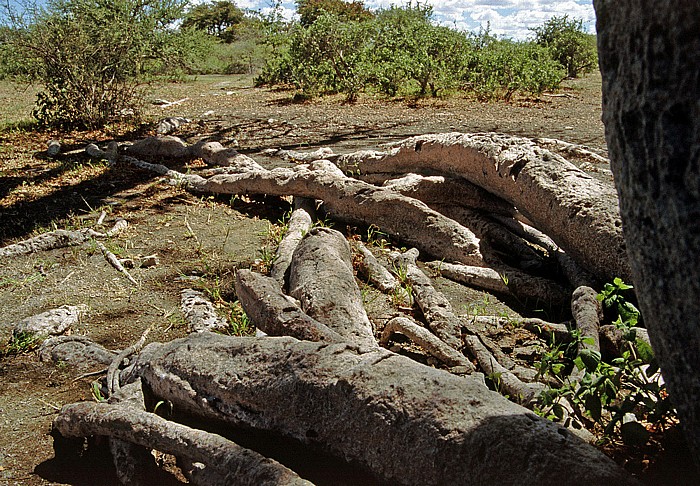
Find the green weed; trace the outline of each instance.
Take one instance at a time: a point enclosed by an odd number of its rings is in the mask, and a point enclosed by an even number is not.
[[[571,331],[571,340],[566,344],[553,344],[542,356],[536,367],[539,377],[547,377],[559,384],[550,387],[542,393],[536,412],[552,420],[563,422],[565,426],[584,427],[600,431],[607,438],[618,436],[628,445],[644,445],[650,436],[643,422],[655,424],[662,427],[675,413],[668,399],[668,395],[651,348],[635,337],[634,325],[639,321],[639,312],[621,295],[622,291],[632,289],[618,278],[611,284],[607,284],[598,298],[607,307],[611,307],[618,311],[616,323],[624,332],[624,337],[628,344],[620,357],[612,359],[610,363],[603,362],[600,352],[585,348],[579,351],[582,344],[592,344],[592,339],[581,335],[577,330]],[[580,379],[572,379],[571,372],[575,368],[579,371]],[[571,414],[567,416],[567,407],[572,407]]]
[[[4,357],[23,354],[27,353],[37,348],[44,340],[33,333],[25,331],[13,335],[5,346],[0,349],[0,357]]]

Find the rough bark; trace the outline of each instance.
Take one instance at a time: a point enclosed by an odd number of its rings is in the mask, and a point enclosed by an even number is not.
[[[516,212],[513,205],[462,178],[439,176],[422,176],[417,174],[409,173],[402,177],[384,181],[383,186],[390,188],[405,195],[422,201],[431,207],[448,203],[461,207],[479,210],[489,213],[512,217]]]
[[[89,235],[84,231],[55,230],[55,231],[44,233],[35,237],[13,244],[7,246],[0,249],[0,257],[10,257],[42,251],[71,246],[77,246],[82,244],[89,239]]]
[[[545,386],[541,383],[525,383],[513,373],[496,360],[493,355],[486,347],[478,336],[474,335],[465,335],[464,342],[470,353],[477,361],[481,370],[486,374],[500,393],[508,395],[510,399],[520,403],[528,404],[538,397],[541,392],[545,390]]]
[[[513,204],[516,208],[567,252],[601,278],[610,281],[614,276],[629,277],[630,273],[621,229],[616,195],[613,187],[596,180],[561,157],[537,146],[528,139],[497,134],[473,134],[449,133],[414,137],[399,143],[388,153],[367,152],[337,159],[337,163],[343,168],[358,170],[362,173],[381,172],[430,172],[462,177]]]
[[[105,366],[112,363],[117,353],[108,350],[83,336],[72,335],[74,336],[59,336],[50,338],[44,341],[39,350],[39,356],[42,361],[52,361],[55,363],[67,363],[80,369],[101,365]]]
[[[189,332],[197,332],[222,330],[228,327],[228,321],[217,314],[213,304],[205,297],[203,293],[192,289],[183,289],[181,292],[181,311],[188,326]]]
[[[542,384],[535,384],[525,383],[507,369],[503,364],[512,364],[496,344],[484,337],[474,328],[456,316],[449,301],[433,287],[431,281],[416,265],[417,252],[414,248],[396,258],[396,263],[404,269],[407,281],[411,284],[414,298],[431,330],[443,341],[451,347],[458,350],[462,349],[462,343],[470,355],[475,358],[481,370],[495,378],[497,376],[502,387],[499,391],[506,393],[513,399],[527,403],[537,396],[543,389]],[[467,328],[468,334],[462,337],[462,325]],[[499,356],[504,363],[498,363]]]
[[[277,280],[282,288],[284,288],[287,277],[288,270],[292,260],[292,256],[294,251],[305,234],[309,231],[312,226],[315,215],[315,205],[314,201],[302,198],[294,198],[294,210],[291,215],[287,225],[287,229],[285,234],[278,246],[271,270],[270,275]]]
[[[625,332],[614,325],[605,325],[600,327],[600,333],[599,331],[601,352],[608,356],[616,357],[620,356],[622,352],[629,349],[630,339],[635,343],[639,341],[651,346],[648,332],[646,328],[632,327],[630,330],[632,336],[626,335]]]
[[[507,317],[493,316],[465,316],[462,319],[483,325],[504,327],[505,326],[521,326],[525,329],[545,339],[552,339],[556,343],[568,342],[571,338],[570,333],[570,326],[565,323],[554,323],[548,322],[535,318],[522,318],[512,319]]]
[[[188,457],[226,473],[226,485],[310,485],[311,483],[300,478],[297,474],[271,459],[264,457],[253,451],[243,448],[221,436],[168,421],[152,413],[141,411],[134,407],[105,403],[82,402],[64,406],[52,426],[64,437],[73,437],[104,436],[123,440],[167,453]]]
[[[700,16],[699,2],[607,0],[595,0],[601,73],[603,77],[603,117],[613,173],[618,190],[625,235],[628,244],[633,280],[642,312],[672,400],[676,407],[697,464],[700,464],[700,341],[700,328],[697,324],[700,308],[700,34],[697,21]]]
[[[66,305],[23,319],[13,326],[13,339],[22,334],[30,334],[38,338],[44,338],[52,335],[56,336],[65,332],[74,324],[78,323],[87,311],[88,307],[82,304],[76,306]]]
[[[455,315],[449,302],[443,295],[435,290],[429,278],[418,268],[416,261],[418,254],[417,250],[413,249],[394,257],[395,264],[405,276],[405,280],[411,285],[411,291],[416,303],[421,310],[430,329],[445,343],[457,350],[462,349],[461,334],[461,324],[459,318]]]
[[[632,484],[632,480],[608,458],[555,425],[487,389],[477,376],[459,377],[422,365],[377,347],[364,352],[346,344],[327,344],[298,341],[291,338],[239,338],[201,333],[162,345],[150,345],[142,351],[136,371],[157,397],[171,401],[176,409],[203,417],[280,433],[314,444],[343,458],[357,462],[385,479],[402,484],[566,484],[575,485]]]
[[[397,332],[403,334],[429,354],[441,362],[450,367],[463,367],[467,373],[475,371],[473,364],[463,355],[443,342],[427,329],[407,317],[395,317],[387,322],[380,340],[380,344],[384,345],[388,344],[392,335]]]
[[[471,231],[456,222],[429,208],[423,203],[386,188],[381,188],[347,177],[329,162],[320,161],[291,168],[237,170],[238,174],[218,174],[206,179],[196,175],[186,175],[159,165],[124,157],[124,160],[138,167],[153,171],[168,178],[194,192],[226,194],[264,194],[284,196],[289,195],[323,200],[326,211],[334,218],[354,224],[376,225],[384,232],[400,240],[415,246],[429,254],[446,260],[478,265],[483,261],[478,251],[478,240]]]
[[[362,242],[358,241],[352,244],[362,256],[362,260],[359,264],[358,272],[377,288],[385,293],[396,289],[399,285],[398,281],[377,259],[365,246]]]
[[[516,269],[501,265],[494,268],[486,268],[440,262],[430,262],[429,266],[439,272],[442,276],[461,283],[494,292],[514,296],[519,299],[548,305],[554,308],[569,302],[570,298],[569,292],[560,285],[550,280],[529,275]]]
[[[490,264],[506,261],[512,265],[524,269],[540,269],[543,265],[543,256],[532,247],[522,238],[514,234],[502,225],[487,217],[484,213],[453,204],[447,199],[440,203],[432,204],[431,208],[452,219],[471,230],[480,241],[480,251],[486,261]]]
[[[336,230],[321,227],[317,227],[310,230],[302,239],[294,252],[290,268],[289,281],[289,295],[299,300],[303,311],[311,317],[323,323],[344,337],[346,341],[362,346],[377,346],[373,333],[373,329],[362,303],[362,297],[354,276],[350,246],[344,236]]]
[[[597,293],[593,288],[582,286],[574,290],[571,301],[571,309],[573,318],[577,328],[583,337],[592,339],[594,343],[582,343],[579,347],[579,352],[583,349],[590,349],[599,352],[600,348],[599,330],[602,317],[602,308],[600,303],[597,299]]]
[[[305,314],[291,298],[283,294],[279,284],[275,279],[258,274],[248,270],[239,270],[236,275],[235,286],[236,294],[245,311],[257,328],[271,336],[290,336],[301,340],[335,342],[345,342],[344,337],[323,324]]]

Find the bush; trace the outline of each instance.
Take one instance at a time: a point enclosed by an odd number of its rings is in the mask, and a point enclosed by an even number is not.
[[[597,54],[595,36],[586,33],[583,28],[582,20],[570,19],[566,15],[562,17],[553,17],[540,27],[531,29],[535,34],[535,42],[539,45],[550,49],[552,58],[559,62],[566,71],[568,77],[573,78],[588,72],[597,67]]]
[[[306,94],[344,93],[352,100],[364,88],[367,78],[365,50],[366,34],[365,24],[360,22],[344,22],[336,15],[324,13],[313,24],[305,28],[300,26],[292,32],[290,40],[289,57],[287,67],[291,82]]]
[[[487,31],[477,35],[471,35],[431,23],[432,7],[410,3],[402,7],[393,7],[377,11],[373,17],[360,21],[349,20],[326,12],[315,18],[311,25],[296,24],[288,36],[277,37],[278,45],[257,80],[259,84],[292,84],[308,96],[342,92],[353,100],[361,91],[377,91],[393,97],[400,94],[437,96],[455,90],[463,90],[485,100],[510,99],[516,93],[535,95],[558,87],[565,74],[560,64],[551,57],[552,49],[533,42],[519,42],[495,39]]]
[[[470,90],[474,92],[479,99],[486,100],[503,99],[507,101],[517,92],[535,95],[540,95],[543,91],[557,88],[563,76],[563,72],[559,64],[550,57],[548,50],[530,42],[515,42],[507,40],[493,40],[480,49],[476,49],[470,68],[466,73],[465,80]]]
[[[402,88],[410,92],[407,81],[412,81],[417,84],[419,95],[426,95],[429,89],[432,96],[437,96],[439,92],[457,87],[469,56],[470,46],[464,35],[446,27],[435,26],[431,23],[432,7],[410,4],[405,7],[392,7],[377,14],[376,19],[371,25],[371,39],[366,49],[370,60],[369,64],[372,68],[372,76],[381,91],[392,96],[397,94]]]
[[[200,55],[197,34],[192,32],[180,33],[172,28],[172,22],[181,17],[185,4],[182,0],[52,0],[42,9],[34,11],[27,23],[15,21],[8,44],[8,56],[22,61],[24,71],[11,74],[23,74],[28,80],[43,83],[43,89],[38,95],[34,116],[43,124],[55,126],[97,127],[126,114],[138,113],[143,81],[149,76],[180,71]]]

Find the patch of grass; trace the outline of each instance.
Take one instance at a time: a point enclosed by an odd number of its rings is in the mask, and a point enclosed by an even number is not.
[[[8,356],[17,355],[27,353],[37,348],[44,339],[37,337],[34,333],[23,331],[12,336],[10,340],[0,350],[0,358],[4,358]]]
[[[229,304],[229,326],[225,332],[227,335],[240,336],[249,336],[255,334],[254,326],[242,307],[239,301],[235,301]]]

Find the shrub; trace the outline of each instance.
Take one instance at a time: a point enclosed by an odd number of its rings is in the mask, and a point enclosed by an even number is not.
[[[123,114],[138,112],[142,83],[147,76],[180,70],[199,55],[199,44],[195,32],[180,33],[172,28],[172,23],[182,15],[185,3],[178,0],[53,0],[43,8],[33,12],[28,23],[16,21],[9,43],[12,58],[24,60],[24,71],[26,78],[43,83],[43,89],[38,95],[34,115],[42,124],[60,126],[99,127]]]
[[[352,100],[364,88],[367,77],[367,72],[364,65],[365,58],[364,53],[366,38],[366,30],[362,22],[344,22],[336,15],[324,13],[309,27],[298,27],[291,33],[288,68],[291,82],[307,94],[344,93]]]
[[[404,7],[391,7],[378,13],[375,20],[371,25],[372,33],[367,50],[372,68],[372,76],[381,91],[392,96],[398,93],[402,87],[407,90],[406,81],[416,82],[419,95],[426,95],[429,89],[432,96],[437,96],[439,92],[457,87],[470,52],[468,41],[464,35],[446,27],[437,26],[431,23],[432,8],[428,6],[410,4]]]
[[[475,51],[474,57],[469,68],[466,73],[465,80],[470,90],[474,92],[479,99],[486,100],[502,99],[509,100],[517,92],[538,95],[547,90],[555,89],[559,84],[563,76],[563,71],[557,62],[551,59],[548,50],[530,42],[515,42],[508,40],[493,40]]]
[[[316,17],[310,25],[296,24],[289,35],[276,37],[277,47],[258,79],[258,84],[292,84],[308,96],[342,92],[353,100],[361,91],[378,91],[393,97],[400,94],[436,96],[460,88],[484,100],[509,99],[517,92],[537,95],[546,90],[556,89],[565,75],[559,63],[551,57],[551,49],[532,42],[519,42],[495,39],[487,31],[477,35],[469,35],[431,22],[432,8],[426,5],[410,3],[402,7],[393,7],[377,11],[373,17],[363,21],[351,20],[326,12]]]
[[[568,77],[574,78],[582,74],[589,72],[597,66],[597,54],[595,36],[586,33],[583,28],[583,22],[579,19],[570,19],[566,15],[562,17],[553,17],[540,27],[531,29],[535,34],[535,42],[539,45],[550,49],[552,58],[561,64],[566,71]]]
[[[365,8],[363,2],[359,1],[348,2],[341,0],[296,0],[297,12],[300,18],[300,24],[303,26],[310,26],[325,14],[331,14],[337,17],[343,21],[348,21],[365,20],[371,18],[372,14]]]

